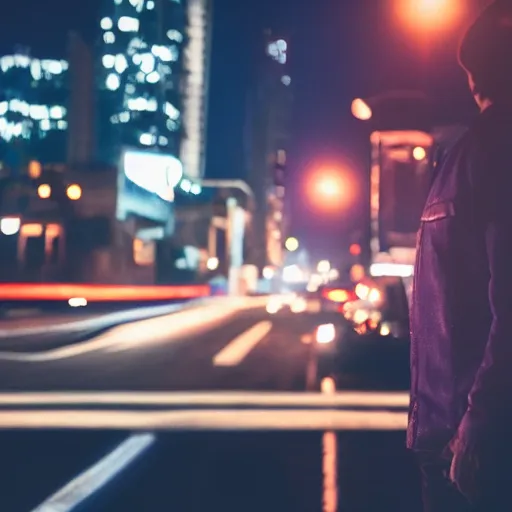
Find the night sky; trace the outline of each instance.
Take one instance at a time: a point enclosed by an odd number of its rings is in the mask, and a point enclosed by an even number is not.
[[[208,177],[241,177],[243,165],[242,136],[246,91],[249,82],[252,47],[264,27],[274,27],[290,34],[289,50],[295,99],[293,138],[288,167],[294,231],[307,245],[314,245],[318,256],[332,257],[349,242],[348,233],[364,224],[364,178],[367,174],[368,145],[365,127],[350,117],[351,99],[391,89],[423,88],[436,100],[440,122],[466,121],[475,111],[466,85],[465,76],[456,63],[456,48],[464,25],[487,0],[450,0],[472,8],[450,30],[425,33],[404,26],[394,10],[395,0],[214,0],[214,35],[211,71],[207,163]],[[93,42],[98,26],[100,0],[17,0],[9,2],[0,21],[0,53],[11,53],[16,44],[29,45],[36,56],[65,57],[65,38],[68,29],[76,29]],[[310,211],[304,206],[306,175],[313,169],[327,162],[338,168],[350,168],[361,184],[360,199],[350,212],[335,215]]]

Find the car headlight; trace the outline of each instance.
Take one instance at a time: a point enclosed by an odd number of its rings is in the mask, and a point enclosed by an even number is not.
[[[331,343],[335,340],[336,336],[336,329],[334,324],[323,324],[318,326],[316,330],[315,339],[318,344],[327,344]]]

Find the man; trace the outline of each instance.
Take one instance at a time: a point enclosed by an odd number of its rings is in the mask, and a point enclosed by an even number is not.
[[[470,87],[481,112],[475,121],[447,153],[439,165],[421,218],[411,313],[411,398],[407,443],[418,455],[422,474],[424,507],[427,512],[492,511],[512,511],[512,4],[511,0],[495,2],[483,12],[466,34],[460,48],[459,61],[468,74]]]

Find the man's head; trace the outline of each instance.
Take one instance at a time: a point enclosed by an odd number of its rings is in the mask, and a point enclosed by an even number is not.
[[[484,10],[465,34],[459,49],[459,62],[468,74],[470,87],[479,106],[482,110],[491,103],[500,102],[512,103],[512,0],[496,0]]]

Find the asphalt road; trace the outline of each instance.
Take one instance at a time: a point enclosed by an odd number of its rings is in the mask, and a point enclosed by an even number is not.
[[[143,443],[136,451],[135,460],[110,482],[84,500],[76,510],[108,511],[175,510],[291,510],[345,512],[388,510],[410,512],[419,510],[417,472],[404,446],[404,431],[316,432],[216,431],[162,431],[134,434],[125,429],[105,431],[67,431],[53,429],[32,431],[0,430],[0,446],[4,447],[0,467],[1,485],[9,491],[0,498],[0,509],[14,512],[29,511],[61,489],[55,499],[72,501],[76,496],[76,485],[71,494],[64,485],[126,442]],[[224,306],[206,307],[117,327],[90,339],[37,351],[0,351],[0,427],[12,410],[56,409],[32,392],[79,392],[113,393],[130,391],[133,397],[150,392],[168,392],[214,392],[291,392],[301,397],[306,390],[320,390],[323,375],[312,350],[311,333],[318,324],[333,321],[330,315],[280,313],[271,315],[258,305],[241,308]],[[408,382],[406,345],[374,342],[349,343],[331,369],[337,391],[356,389],[406,390]],[[70,421],[80,408],[92,417],[102,408],[128,409],[127,405],[70,404],[59,406]],[[21,397],[29,397],[24,405],[19,402]],[[145,410],[144,404],[129,409]]]

